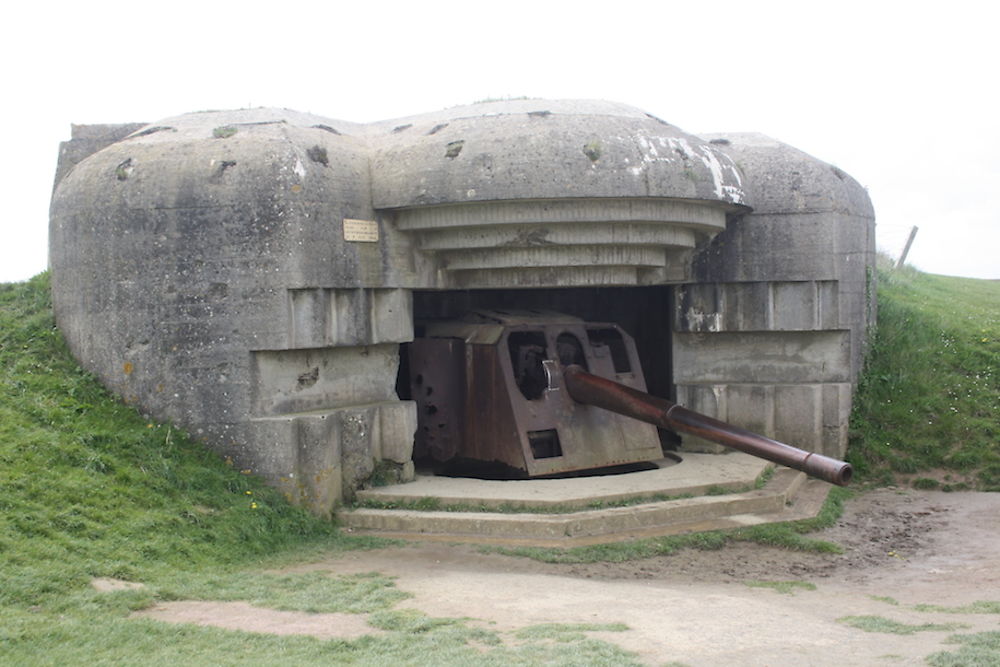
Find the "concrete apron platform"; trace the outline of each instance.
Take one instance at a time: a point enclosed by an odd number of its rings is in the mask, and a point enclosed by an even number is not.
[[[428,476],[418,476],[414,482],[358,491],[359,507],[338,511],[338,519],[346,531],[394,538],[529,546],[570,547],[809,518],[817,515],[830,487],[826,482],[807,480],[805,474],[780,466],[763,488],[755,488],[758,480],[772,464],[742,453],[710,454],[683,453],[681,463],[663,460],[657,469],[622,474],[576,478],[502,481]]]

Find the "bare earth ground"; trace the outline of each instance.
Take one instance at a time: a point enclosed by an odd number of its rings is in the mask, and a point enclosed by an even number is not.
[[[1000,493],[953,493],[884,489],[855,497],[838,524],[813,536],[843,545],[843,555],[806,554],[752,544],[737,544],[718,551],[685,550],[673,555],[623,563],[555,565],[481,552],[472,546],[425,543],[368,552],[351,552],[326,561],[295,567],[295,571],[322,570],[340,574],[377,571],[397,578],[397,587],[414,595],[396,608],[415,608],[433,616],[470,617],[495,630],[512,630],[540,623],[625,623],[629,631],[587,633],[635,652],[649,665],[675,661],[689,665],[922,665],[927,654],[956,648],[942,641],[951,634],[1000,630],[1000,615],[917,611],[912,605],[929,604],[956,607],[980,600],[1000,601]],[[214,607],[208,612],[198,604],[182,602],[155,608],[144,615],[176,622],[208,623],[258,632],[298,632],[322,637],[359,635],[364,629],[340,615],[247,612],[240,602]],[[837,621],[844,616],[876,615],[906,624],[959,623],[969,627],[948,631],[923,631],[908,635],[866,632]],[[797,589],[792,595],[744,584],[749,581],[797,581],[815,584],[816,590]]]

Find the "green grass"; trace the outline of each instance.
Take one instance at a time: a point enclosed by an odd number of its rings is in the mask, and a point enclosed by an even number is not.
[[[1000,614],[1000,601],[978,600],[970,604],[959,606],[946,606],[930,604],[920,604],[912,606],[916,611],[931,612],[969,614]]]
[[[253,476],[243,475],[169,425],[153,423],[128,406],[116,401],[72,360],[52,319],[45,274],[26,283],[0,286],[0,502],[0,584],[0,604],[23,606],[43,605],[102,576],[136,581],[153,579],[181,569],[246,567],[279,553],[311,549],[343,549],[370,546],[378,541],[349,539],[328,523],[292,506]]]
[[[187,573],[182,577],[160,582],[156,588],[156,597],[165,600],[245,601],[251,604],[272,609],[316,613],[367,613],[387,610],[397,603],[412,596],[396,588],[392,579],[377,573],[335,576],[328,572],[312,572],[304,574],[275,574],[255,573],[251,576],[243,572],[232,574],[213,574],[203,575]]]
[[[434,619],[412,610],[371,614],[368,622],[385,633],[351,640],[325,640],[299,636],[279,636],[164,623],[145,619],[129,619],[104,613],[55,617],[31,612],[0,610],[0,663],[14,665],[85,664],[92,665],[275,665],[357,664],[370,665],[528,665],[639,665],[635,656],[611,644],[587,638],[558,643],[543,638],[523,640],[500,633],[471,627],[461,619]]]
[[[601,631],[606,632],[624,632],[630,629],[623,623],[608,624],[586,623],[546,623],[525,627],[515,632],[515,637],[524,640],[547,639],[561,643],[567,643],[577,641],[585,640],[585,632]]]
[[[922,612],[965,614],[1000,614],[1000,601],[996,600],[977,600],[971,603],[959,606],[948,606],[924,603],[911,605],[906,605],[911,609]],[[894,598],[886,596],[877,596],[871,595],[870,599],[883,602],[895,606],[900,606],[900,602]]]
[[[899,601],[892,597],[888,596],[881,596],[869,595],[868,597],[873,600],[883,602],[894,606],[898,606],[900,605]]]
[[[942,490],[974,489],[1000,491],[1000,367],[1000,282],[929,275],[906,267],[900,270],[879,270],[878,326],[854,406],[849,457],[862,483],[887,484],[915,475],[917,488],[933,488],[937,476]],[[934,478],[920,472],[938,471]]]
[[[816,585],[809,582],[801,581],[767,581],[753,580],[744,582],[748,587],[759,588],[769,588],[779,593],[791,595],[800,590],[816,591]]]
[[[961,645],[957,652],[944,651],[932,654],[925,659],[933,667],[995,667],[1000,664],[1000,631],[989,631],[963,635],[953,635],[947,639],[945,643]]]
[[[855,628],[868,632],[907,635],[928,631],[951,631],[968,626],[954,623],[942,624],[921,624],[917,625],[898,622],[884,617],[871,615],[863,616],[849,616],[836,619],[840,622]]]

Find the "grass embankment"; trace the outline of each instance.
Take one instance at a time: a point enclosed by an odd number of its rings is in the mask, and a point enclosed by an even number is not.
[[[4,555],[0,604],[43,605],[98,576],[139,580],[172,570],[224,565],[243,566],[292,546],[315,545],[342,547],[348,544],[331,525],[292,507],[254,477],[229,469],[221,460],[171,427],[149,422],[131,408],[116,401],[71,358],[52,318],[45,275],[24,284],[0,286],[0,534],[0,550]]]
[[[879,271],[878,326],[869,354],[866,370],[855,399],[849,457],[862,483],[876,484],[907,483],[919,488],[1000,490],[1000,282],[931,275],[906,267],[900,270],[883,269]]]

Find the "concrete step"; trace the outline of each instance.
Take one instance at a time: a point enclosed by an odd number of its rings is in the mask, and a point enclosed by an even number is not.
[[[364,492],[361,499],[396,507],[383,509],[361,507],[338,512],[339,521],[347,531],[405,539],[534,546],[568,547],[753,525],[816,516],[830,486],[822,482],[807,481],[803,473],[780,467],[762,489],[751,488],[757,474],[767,465],[752,457],[684,454],[684,463],[657,471],[567,480],[525,480],[515,483],[478,480],[453,481],[448,478],[419,478],[417,482]],[[412,507],[416,503],[434,507],[453,506],[457,511],[421,511]],[[719,494],[728,482],[730,489],[742,483],[747,490]],[[601,503],[636,502],[623,506],[592,507]],[[733,468],[742,468],[746,474],[734,481]],[[671,498],[640,502],[649,496]],[[468,507],[484,511],[464,511]],[[710,472],[705,466],[714,461]]]
[[[724,455],[690,453],[654,462],[655,468],[626,474],[527,480],[488,480],[420,475],[412,482],[358,491],[358,500],[400,505],[433,498],[443,505],[462,505],[485,509],[537,508],[586,509],[590,506],[638,499],[661,500],[682,496],[710,495],[724,491],[733,492],[751,490],[771,464],[746,454],[736,452]]]

